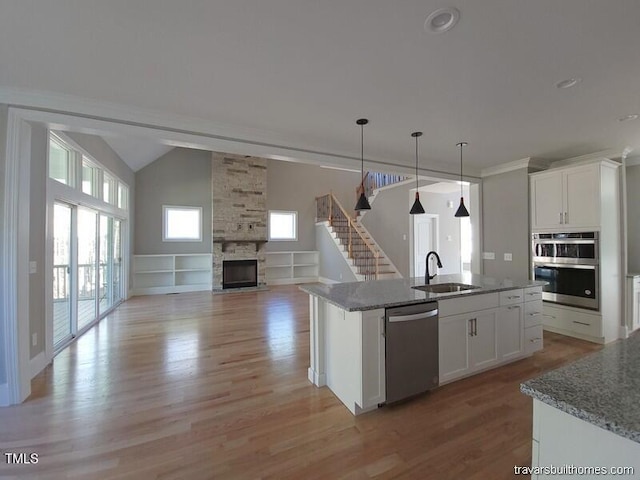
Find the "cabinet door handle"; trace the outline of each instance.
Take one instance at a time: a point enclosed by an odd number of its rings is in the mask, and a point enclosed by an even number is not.
[[[532,343],[535,343],[540,341],[543,339],[539,338],[534,338],[530,339],[531,344]]]
[[[473,335],[473,320],[475,319],[470,319],[468,320],[469,324],[469,336],[472,337]]]
[[[530,316],[535,316],[540,315],[540,312],[533,312],[528,314]],[[547,315],[547,316],[551,317],[548,315]]]
[[[539,292],[534,292],[536,293],[527,293],[527,295],[532,296],[536,296],[540,294]]]
[[[568,215],[567,212],[564,212],[564,216],[563,218],[564,222],[562,223],[567,224],[568,224],[568,220],[567,219]]]
[[[590,326],[590,324],[588,323],[577,321],[574,320],[573,323],[574,323],[586,326]]]
[[[507,307],[509,311],[510,310],[516,309],[521,307],[518,305],[513,305],[515,306],[511,306]]]
[[[473,329],[474,335],[472,336],[477,336],[477,318],[473,318]]]
[[[543,314],[543,318],[544,317],[556,319],[556,317],[552,315],[547,314]]]
[[[559,223],[562,224],[563,224],[563,213],[561,212],[559,212]]]
[[[520,297],[519,295],[515,295],[513,296],[509,296],[506,298],[511,299],[519,299]]]

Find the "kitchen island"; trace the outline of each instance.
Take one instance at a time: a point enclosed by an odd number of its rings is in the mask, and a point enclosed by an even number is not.
[[[439,313],[438,325],[439,375],[438,381],[440,385],[528,356],[542,347],[542,282],[527,280],[498,279],[474,274],[440,275],[431,281],[431,285],[460,284],[474,287],[461,291],[438,293],[420,290],[425,284],[424,279],[419,278],[343,283],[330,285],[314,284],[303,285],[299,288],[310,295],[310,364],[307,377],[316,386],[328,386],[354,415],[377,408],[386,401],[385,344],[385,312],[388,308],[437,302]]]
[[[640,471],[640,334],[636,333],[626,339],[620,340],[585,358],[521,384],[521,391],[534,398],[533,417],[532,465],[540,469],[539,475],[532,473],[532,478],[547,478],[552,476],[551,467],[575,466],[605,467],[609,476],[623,476],[610,468],[631,467],[635,470],[633,476],[626,471],[626,478],[636,478]],[[573,474],[565,474],[562,478],[603,478],[603,475],[586,475],[572,469]]]

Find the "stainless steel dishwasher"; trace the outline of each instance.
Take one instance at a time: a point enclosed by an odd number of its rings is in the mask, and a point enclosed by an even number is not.
[[[437,387],[439,383],[438,320],[438,307],[437,302],[414,305],[386,309],[385,322],[386,356],[386,403],[393,403]]]

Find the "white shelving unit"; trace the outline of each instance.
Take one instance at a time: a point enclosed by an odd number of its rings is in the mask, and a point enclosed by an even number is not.
[[[135,255],[133,269],[133,295],[163,294],[212,290],[212,254],[159,254],[157,255]]]
[[[272,285],[317,282],[319,275],[319,251],[289,251],[285,252],[266,252],[266,271],[267,283]]]

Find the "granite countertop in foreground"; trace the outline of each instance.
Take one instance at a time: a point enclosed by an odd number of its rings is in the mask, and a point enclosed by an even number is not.
[[[347,311],[360,311],[423,303],[457,297],[482,294],[505,290],[545,285],[547,283],[527,279],[515,280],[507,279],[501,280],[474,274],[467,273],[463,274],[438,275],[429,283],[433,284],[454,282],[474,285],[480,288],[458,292],[436,294],[414,289],[411,287],[425,285],[424,278],[396,279],[361,282],[340,283],[331,285],[317,284],[306,284],[299,287],[304,292],[320,297],[337,306]]]
[[[587,357],[521,384],[521,392],[583,420],[634,441],[640,443],[640,331],[626,339],[620,340]]]

